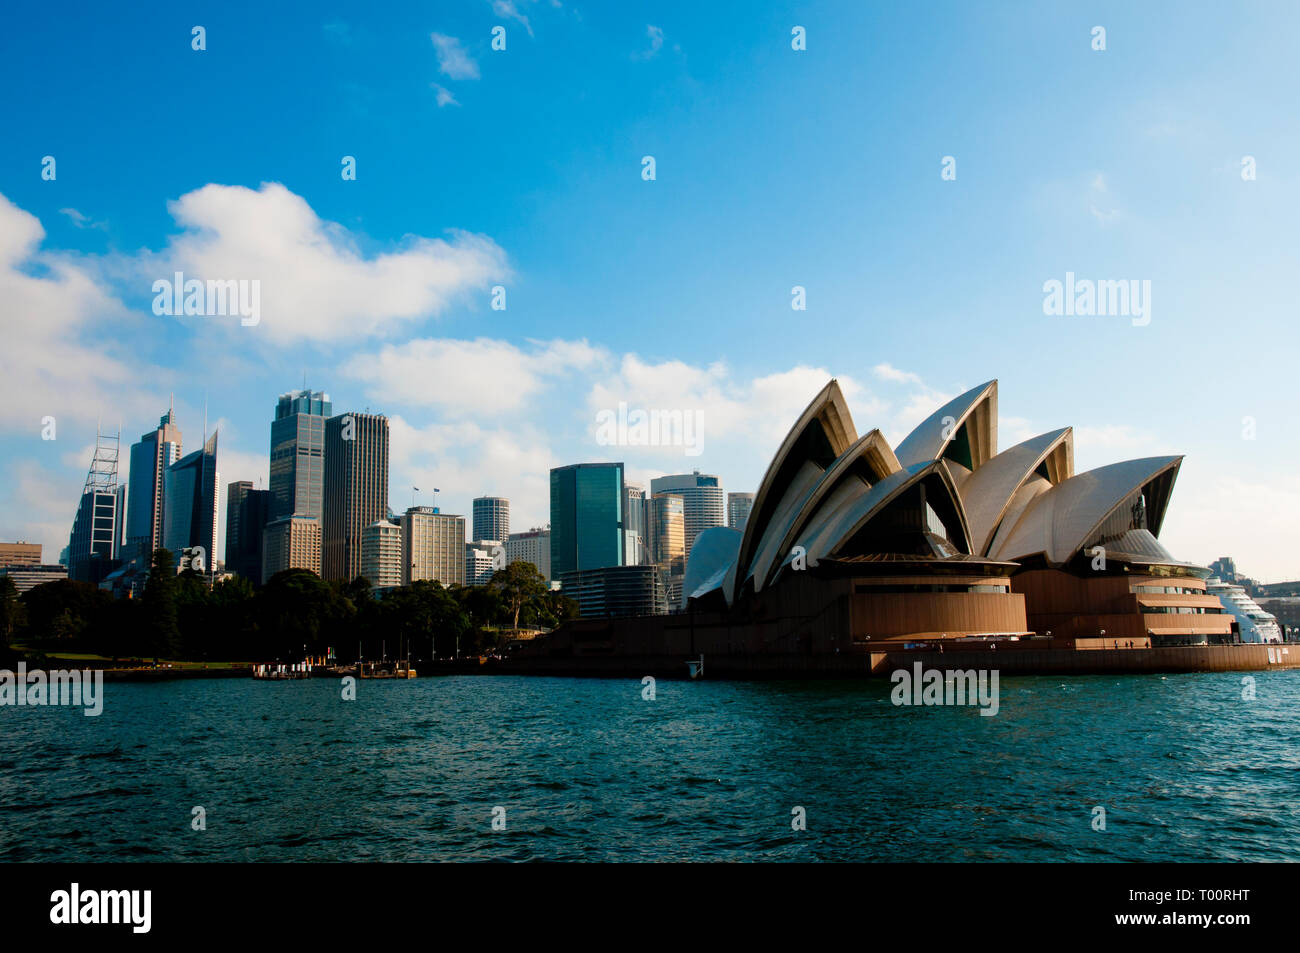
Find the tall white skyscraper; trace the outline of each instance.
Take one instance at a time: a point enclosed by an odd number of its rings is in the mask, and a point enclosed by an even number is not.
[[[510,534],[509,500],[498,497],[481,497],[473,499],[473,540],[506,540]]]

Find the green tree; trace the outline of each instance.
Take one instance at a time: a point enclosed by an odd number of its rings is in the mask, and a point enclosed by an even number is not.
[[[19,601],[17,589],[13,581],[9,576],[0,577],[0,647],[8,648],[13,634],[20,624],[20,614],[22,607]]]
[[[435,656],[451,656],[469,631],[469,618],[455,595],[435,580],[419,580],[409,585],[386,593],[379,603],[379,620],[376,628],[390,638],[397,636],[397,644],[392,646],[395,652],[401,653],[403,648],[416,655],[427,645]]]
[[[301,656],[305,649],[308,654],[322,654],[328,645],[327,639],[334,625],[339,625],[354,615],[355,609],[338,590],[307,569],[289,569],[275,574],[257,593],[254,602],[260,633],[260,656],[264,658],[295,659]]]
[[[149,576],[144,589],[143,602],[149,650],[156,657],[174,657],[179,647],[180,638],[177,603],[178,584],[173,555],[170,550],[161,547],[152,553]]]
[[[531,562],[523,561],[516,561],[494,572],[488,584],[489,588],[497,592],[505,609],[511,616],[512,628],[518,629],[521,609],[528,603],[543,596],[548,590],[545,579]]]
[[[89,650],[116,660],[126,657],[146,656],[151,650],[151,644],[144,607],[141,600],[126,598],[112,599],[89,634],[88,645]]]
[[[247,660],[255,657],[254,585],[245,577],[235,576],[217,583],[208,595],[206,637],[204,648],[205,658],[227,660]]]
[[[25,633],[30,640],[39,641],[47,639],[79,640],[84,633],[92,630],[112,599],[111,595],[88,583],[65,578],[33,587],[20,597],[26,620]]]
[[[565,621],[575,620],[580,617],[580,607],[577,601],[564,595],[560,590],[550,590],[529,605],[536,612],[537,623],[540,627],[553,628]]]

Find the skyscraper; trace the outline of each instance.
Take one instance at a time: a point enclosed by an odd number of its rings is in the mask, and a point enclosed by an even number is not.
[[[512,534],[505,542],[507,564],[522,561],[531,563],[548,582],[552,577],[551,568],[550,533],[548,529],[533,528],[525,532]]]
[[[402,584],[407,585],[418,580],[436,580],[446,587],[465,584],[466,552],[466,525],[464,516],[439,513],[429,506],[410,507],[401,520],[402,558]]]
[[[623,514],[625,500],[623,463],[577,464],[550,470],[551,567],[554,578],[563,580],[564,574],[579,570],[623,565],[625,544]]]
[[[217,454],[218,434],[214,431],[201,449],[190,454],[167,468],[164,479],[163,547],[171,550],[179,568],[186,549],[202,548],[202,570],[205,574],[213,571],[217,542],[219,491],[219,474],[217,470]]]
[[[163,494],[167,468],[179,460],[182,452],[182,436],[171,407],[162,417],[156,430],[144,435],[130,450],[130,469],[127,498],[127,513],[125,534],[127,542],[125,558],[138,561],[147,566],[153,551],[163,546],[162,529],[164,510]]]
[[[647,502],[644,486],[625,482],[625,503],[624,516],[625,538],[625,564],[630,565],[644,565],[650,562],[648,548],[648,531],[646,518]]]
[[[270,521],[293,515],[321,517],[323,502],[325,435],[325,424],[333,409],[329,396],[323,392],[300,390],[282,394],[279,398],[271,428],[269,486],[272,497]]]
[[[748,492],[733,492],[727,494],[727,525],[731,528],[743,532],[753,505],[754,493]]]
[[[361,573],[375,589],[396,587],[402,585],[402,554],[403,548],[401,530],[399,526],[385,519],[374,522],[362,531],[362,550]]]
[[[497,497],[481,497],[473,499],[473,540],[494,540],[503,542],[509,537],[509,500]]]
[[[237,481],[227,485],[227,505],[225,569],[243,576],[255,584],[260,584],[262,577],[262,546],[263,532],[268,522],[272,493],[268,490],[255,490],[251,481]]]
[[[657,493],[649,502],[649,520],[652,542],[650,557],[652,563],[658,566],[667,576],[680,576],[684,574],[686,560],[684,502],[681,496],[671,493]]]
[[[301,516],[292,516],[269,522],[263,532],[262,583],[268,582],[276,573],[290,569],[304,569],[320,575],[321,566],[321,524],[318,518]]]
[[[122,515],[119,507],[118,460],[120,435],[107,436],[97,431],[96,445],[70,535],[68,553],[68,578],[97,584],[118,565]]]
[[[652,495],[669,492],[682,497],[684,503],[685,523],[685,548],[688,556],[697,536],[708,528],[726,525],[726,498],[718,477],[694,471],[690,474],[670,475],[653,479],[651,483]]]
[[[346,413],[325,421],[325,460],[322,523],[322,577],[328,580],[351,580],[361,574],[361,534],[366,527],[387,517],[388,491],[389,427],[387,418],[381,415]]]

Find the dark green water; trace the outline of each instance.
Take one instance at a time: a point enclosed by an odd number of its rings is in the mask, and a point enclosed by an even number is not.
[[[894,707],[885,682],[782,683],[658,682],[656,701],[644,701],[640,682],[549,678],[448,678],[359,683],[357,701],[343,702],[335,681],[271,683],[237,680],[108,685],[103,716],[89,719],[77,709],[0,707],[0,860],[670,860],[1173,861],[1300,860],[1300,744],[1296,739],[1300,671],[1257,673],[1257,700],[1242,701],[1242,674],[1002,679],[1000,713],[982,718],[976,708]],[[206,808],[207,830],[190,829],[194,806]],[[793,807],[806,808],[807,830],[791,830]],[[1095,806],[1106,808],[1106,831],[1092,830]],[[495,806],[505,807],[506,830],[491,829]]]

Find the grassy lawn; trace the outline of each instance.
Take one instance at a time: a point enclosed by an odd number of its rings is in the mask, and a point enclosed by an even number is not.
[[[175,669],[201,669],[205,667],[212,669],[246,668],[253,663],[245,662],[219,661],[200,662],[169,659],[160,659],[160,663],[168,663]],[[108,667],[112,667],[112,658],[92,653],[60,652],[46,652],[46,657],[52,660],[75,662],[104,662]],[[35,653],[40,651],[24,644],[13,643],[11,647],[16,651],[26,653]],[[152,658],[143,658],[146,667],[152,667]],[[118,666],[123,667],[124,659],[119,659]]]

